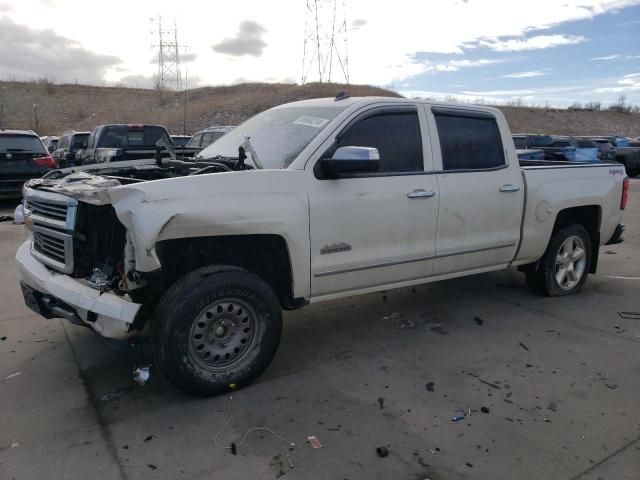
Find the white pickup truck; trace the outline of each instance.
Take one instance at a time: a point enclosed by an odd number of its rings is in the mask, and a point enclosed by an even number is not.
[[[553,297],[577,292],[596,267],[600,245],[620,242],[628,185],[623,165],[540,162],[520,166],[506,121],[500,111],[484,106],[446,105],[405,99],[340,97],[285,104],[258,114],[201,152],[194,162],[168,160],[123,162],[58,171],[24,185],[25,219],[33,234],[17,251],[26,303],[45,318],[60,317],[91,328],[103,336],[122,339],[137,335],[151,340],[156,366],[177,386],[193,394],[212,395],[249,384],[268,366],[280,342],[283,309],[296,309],[310,303],[518,266],[534,291]]]

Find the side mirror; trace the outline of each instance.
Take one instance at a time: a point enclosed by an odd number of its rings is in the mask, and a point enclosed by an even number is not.
[[[380,157],[378,148],[353,146],[345,146],[337,149],[331,158],[326,158],[322,160],[322,167],[325,173],[331,177],[336,177],[343,174],[356,173],[378,172]]]

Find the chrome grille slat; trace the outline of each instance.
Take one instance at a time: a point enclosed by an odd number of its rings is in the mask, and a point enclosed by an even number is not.
[[[45,191],[25,188],[25,196],[24,206],[25,216],[33,232],[32,254],[42,263],[56,270],[66,273],[72,273],[74,265],[73,252],[73,233],[77,208],[77,201],[70,197]]]

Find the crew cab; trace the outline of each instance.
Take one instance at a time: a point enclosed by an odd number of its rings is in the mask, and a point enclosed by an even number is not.
[[[97,126],[89,136],[86,147],[77,156],[76,164],[92,164],[149,158],[153,157],[157,149],[157,142],[163,138],[172,145],[171,137],[165,126],[140,124],[113,124]]]
[[[597,267],[599,246],[622,241],[622,214],[627,200],[628,182],[622,165],[537,161],[519,163],[506,120],[499,110],[485,106],[449,105],[409,99],[340,96],[281,105],[256,115],[202,151],[192,162],[167,159],[86,166],[53,173],[25,185],[25,216],[33,234],[17,251],[25,303],[45,317],[62,317],[112,338],[145,337],[153,347],[154,365],[175,385],[196,395],[214,395],[247,385],[267,368],[280,342],[283,310],[349,296],[515,267],[525,273],[530,289],[550,297],[577,293]]]

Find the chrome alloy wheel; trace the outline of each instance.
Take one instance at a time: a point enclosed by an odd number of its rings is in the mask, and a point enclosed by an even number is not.
[[[575,235],[567,238],[561,246],[557,254],[555,264],[555,276],[558,286],[565,291],[573,289],[580,281],[584,274],[586,263],[586,249],[582,239]]]

